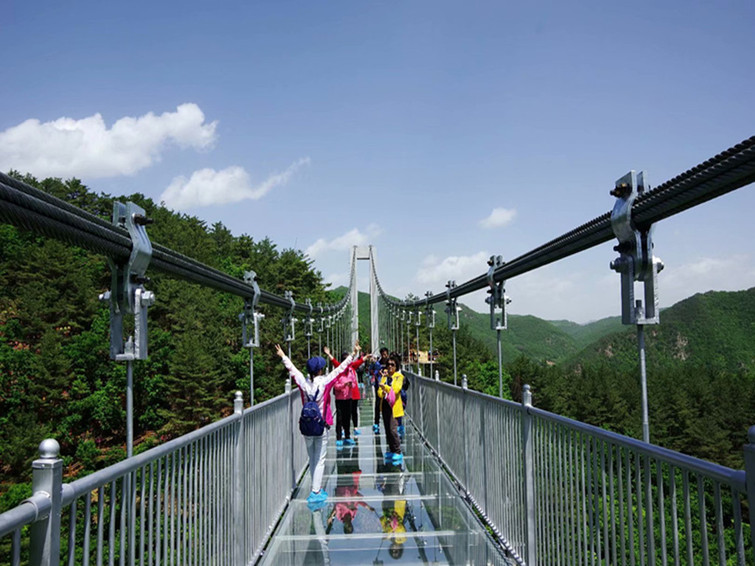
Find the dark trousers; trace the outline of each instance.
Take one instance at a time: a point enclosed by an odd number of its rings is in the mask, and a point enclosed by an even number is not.
[[[350,428],[351,408],[352,400],[350,399],[340,400],[336,399],[336,436],[337,440],[341,440],[342,438],[350,439]]]
[[[383,401],[381,407],[382,416],[385,429],[386,440],[388,444],[388,450],[393,453],[397,454],[401,453],[400,442],[397,429],[397,422],[393,415],[393,410],[387,401]]]
[[[351,417],[354,429],[359,428],[359,418],[358,414],[359,406],[359,400],[352,399],[351,408]]]
[[[381,416],[381,408],[380,410],[382,400],[381,399],[381,398],[377,396],[377,391],[375,395],[374,418],[374,424],[379,425]]]

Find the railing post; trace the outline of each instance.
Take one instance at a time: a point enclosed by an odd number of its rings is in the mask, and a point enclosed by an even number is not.
[[[244,460],[243,407],[243,395],[241,391],[236,391],[234,401],[234,415],[238,417],[234,427],[235,454],[233,476],[233,541],[234,562],[235,566],[241,566],[245,563],[244,552],[245,533],[244,510],[244,480],[243,473],[245,468],[243,464]]]
[[[32,524],[30,532],[30,565],[35,566],[58,566],[60,561],[60,539],[63,461],[60,457],[60,447],[57,441],[53,439],[46,439],[39,444],[39,458],[32,463],[33,472],[32,489],[34,495],[43,494],[51,499],[51,510],[47,517]]]
[[[292,391],[291,377],[285,382],[285,392],[288,397],[288,420],[290,447],[290,485],[292,491],[296,486],[296,475],[294,457],[294,440],[293,417],[293,401],[291,393]]]
[[[470,492],[469,487],[469,442],[467,436],[468,429],[467,425],[468,421],[466,417],[467,413],[467,402],[468,380],[466,374],[462,374],[462,413],[463,417],[462,422],[462,436],[464,447],[464,452],[465,484],[464,488],[468,496]]]
[[[534,461],[533,428],[532,417],[529,410],[532,406],[532,396],[530,387],[527,383],[524,387],[522,402],[522,442],[524,473],[526,522],[526,566],[536,566],[537,562],[536,553],[536,522]]]
[[[751,426],[748,431],[748,443],[744,448],[744,459],[746,478],[746,484],[747,498],[749,510],[750,528],[750,534],[752,551],[755,559],[755,426]]]

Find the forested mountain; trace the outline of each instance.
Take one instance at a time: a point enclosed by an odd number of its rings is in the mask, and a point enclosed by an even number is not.
[[[8,484],[27,478],[40,440],[54,436],[60,443],[69,474],[96,469],[124,457],[125,421],[125,365],[109,359],[109,309],[97,296],[110,287],[110,272],[105,257],[0,223],[0,478],[0,495]],[[233,390],[249,391],[249,351],[241,347],[241,299],[148,270],[151,281],[147,286],[158,298],[149,311],[149,360],[134,362],[135,442],[137,451],[216,420],[231,410]],[[257,273],[261,288],[280,294],[290,289],[294,296],[325,300],[328,294],[319,274],[300,250],[279,250],[273,242],[244,235],[235,237],[220,223],[209,226],[197,217],[174,213],[138,194],[127,197],[143,208],[155,222],[148,229],[150,239],[239,278],[250,268]],[[285,373],[270,344],[281,339],[280,310],[261,303],[263,345],[255,351],[255,399],[263,400],[283,392]],[[114,198],[93,193],[76,180],[36,180],[27,176],[20,179],[110,221]],[[306,355],[306,342],[296,341],[293,352],[298,359]]]

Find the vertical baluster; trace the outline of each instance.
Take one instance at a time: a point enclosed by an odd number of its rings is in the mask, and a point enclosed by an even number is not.
[[[606,441],[601,441],[600,452],[601,489],[602,497],[603,523],[603,552],[605,563],[608,564],[610,560],[610,544],[608,536],[609,523],[608,512],[607,490],[606,479],[606,454],[605,456],[606,445]]]
[[[669,496],[671,503],[672,535],[672,539],[674,562],[674,566],[680,566],[679,528],[677,501],[676,478],[676,467],[672,465],[669,467],[670,489]]]
[[[637,523],[639,538],[639,558],[640,566],[645,566],[645,523],[643,520],[643,484],[642,480],[644,467],[643,464],[644,459],[639,452],[635,454],[635,490],[637,506]]]
[[[631,472],[632,456],[628,448],[626,454],[627,458],[626,463],[626,482],[627,494],[626,501],[628,533],[629,560],[630,566],[635,566],[636,562],[635,551],[634,522],[634,509],[632,483],[632,470]]]
[[[735,539],[736,550],[738,559],[737,562],[738,565],[745,565],[746,561],[744,543],[744,537],[742,521],[742,515],[741,502],[742,494],[732,488],[732,494],[731,492],[734,521]]]
[[[91,492],[88,491],[85,496],[84,501],[84,533],[82,555],[82,566],[89,566],[89,561],[91,538]]]
[[[719,565],[726,566],[726,551],[724,537],[724,533],[723,514],[721,496],[720,482],[716,481],[714,483],[714,502],[717,530],[717,539],[719,555]]]
[[[694,564],[693,557],[693,550],[692,545],[693,537],[691,519],[691,505],[690,494],[689,473],[686,469],[682,471],[684,508],[685,516],[685,531],[687,555],[687,564],[691,565]]]
[[[621,446],[617,446],[617,471],[619,502],[619,538],[621,561],[621,565],[626,566],[626,530],[624,508],[624,455],[625,451]]]
[[[69,512],[69,525],[68,548],[68,565],[73,566],[75,562],[76,536],[77,518],[76,519],[78,498],[75,498],[71,505]]]
[[[702,475],[697,475],[698,509],[700,525],[701,550],[704,566],[709,566],[708,528],[706,513],[706,507],[704,485],[704,481]]]
[[[659,459],[656,463],[656,470],[657,492],[658,502],[657,507],[659,520],[660,536],[659,540],[661,549],[661,562],[662,566],[667,566],[666,524],[664,492],[663,467],[661,462]]]

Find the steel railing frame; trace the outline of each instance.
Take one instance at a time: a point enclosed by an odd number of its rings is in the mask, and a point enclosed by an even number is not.
[[[294,390],[243,411],[240,391],[236,395],[233,414],[223,419],[70,483],[62,483],[62,461],[57,454],[47,453],[35,462],[34,494],[19,506],[0,515],[0,540],[11,534],[9,564],[59,564],[63,553],[69,564],[101,563],[103,559],[134,564],[138,556],[139,563],[212,563],[214,557],[234,555],[232,563],[243,564],[253,563],[261,553],[280,515],[290,501],[307,464],[306,450],[295,433],[293,403],[299,394]],[[32,527],[28,536],[30,556],[25,560],[21,534],[26,525]],[[280,446],[283,437],[291,444],[291,450],[277,450],[273,459],[268,453],[270,446]],[[294,482],[281,482],[280,470],[289,468]],[[280,422],[287,422],[286,430],[281,430]],[[83,519],[77,507],[83,505]],[[49,447],[49,439],[41,445]]]
[[[528,387],[520,404],[412,374],[407,415],[432,452],[452,476],[464,497],[472,504],[500,538],[503,546],[520,564],[629,563],[692,563],[696,559],[706,563],[746,565],[755,559],[755,526],[751,517],[755,502],[755,426],[750,429],[745,452],[745,470],[734,470],[532,407]],[[734,556],[725,555],[726,539],[734,540]],[[750,525],[747,533],[746,507],[750,509]]]

